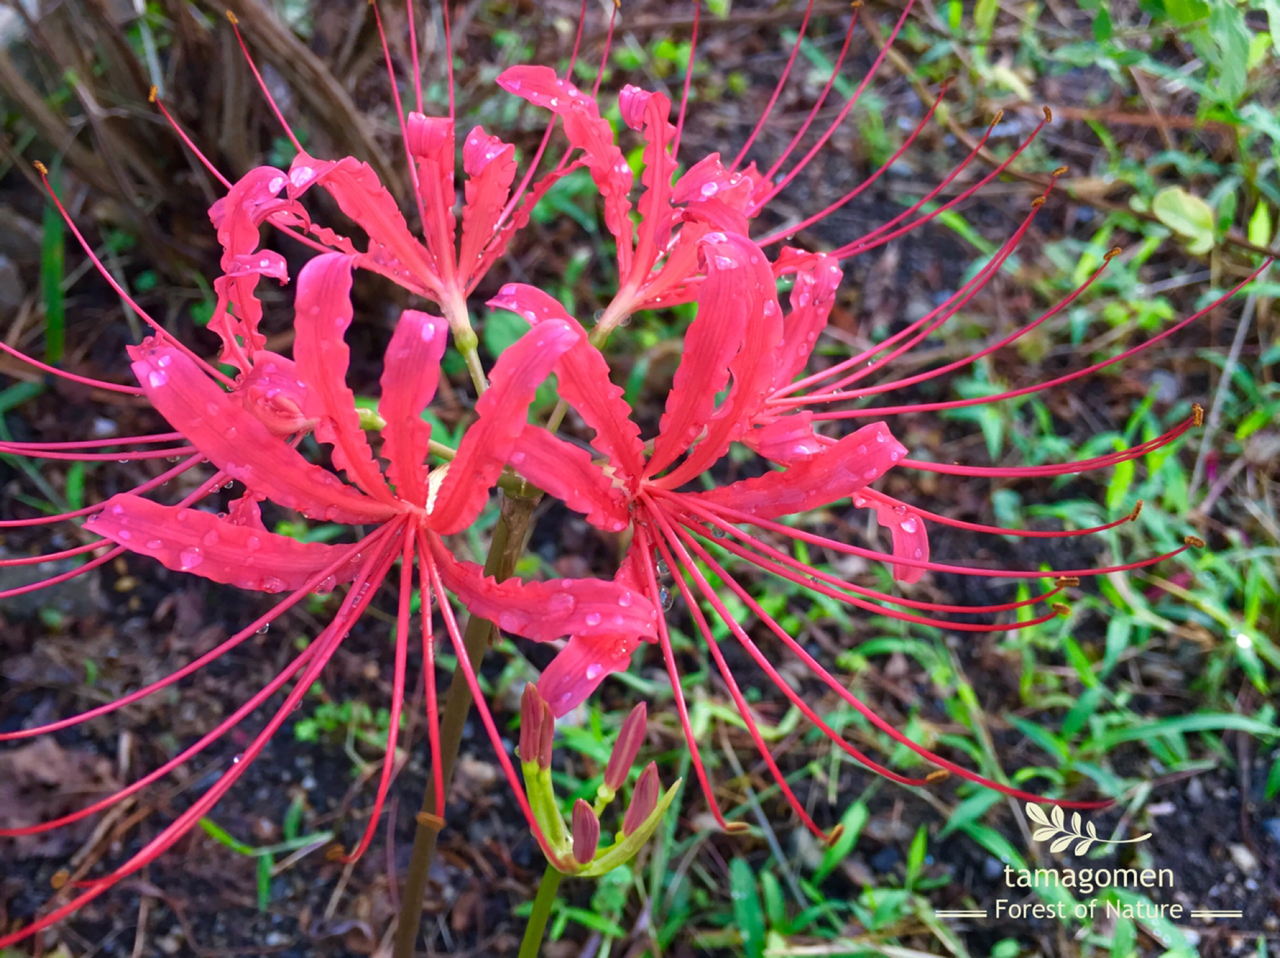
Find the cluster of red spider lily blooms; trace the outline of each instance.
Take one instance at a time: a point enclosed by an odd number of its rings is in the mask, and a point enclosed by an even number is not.
[[[895,782],[921,786],[948,772],[1014,796],[1083,808],[1107,803],[1044,798],[1004,786],[926,750],[865,706],[767,612],[731,571],[743,562],[855,609],[957,631],[985,632],[1036,625],[1059,613],[1052,601],[1079,578],[1158,564],[1176,551],[1106,568],[1058,570],[1052,589],[1024,601],[978,606],[949,605],[879,592],[808,566],[773,544],[780,538],[892,564],[894,578],[908,585],[930,570],[985,577],[1041,579],[1044,571],[972,568],[931,559],[926,526],[934,522],[978,533],[1041,537],[1085,535],[1125,523],[1058,532],[1010,530],[949,519],[870,488],[891,468],[992,477],[1055,476],[1109,467],[1178,440],[1201,415],[1135,448],[1088,460],[1025,469],[948,465],[911,458],[882,417],[995,402],[1072,382],[1148,348],[1204,314],[1199,312],[1118,356],[1045,382],[981,399],[873,407],[858,401],[943,375],[1002,348],[1060,313],[1096,278],[1014,333],[959,361],[909,377],[858,385],[934,333],[969,302],[1012,254],[1044,200],[1039,196],[1019,228],[976,275],[933,311],[872,348],[803,376],[834,304],[843,260],[889,242],[976,193],[1023,151],[924,213],[970,165],[977,149],[933,191],[876,230],[825,254],[778,246],[785,236],[828,215],[875,182],[883,167],[840,200],[786,231],[752,239],[751,222],[820,152],[874,74],[880,58],[811,149],[784,170],[827,100],[850,43],[797,134],[767,171],[742,164],[787,82],[810,19],[811,3],[768,107],[733,161],[712,153],[680,168],[678,150],[688,99],[688,76],[674,125],[669,97],[626,86],[619,95],[623,121],[644,140],[642,192],[632,209],[633,175],[593,92],[584,93],[546,67],[515,67],[498,78],[501,88],[555,114],[570,144],[556,166],[534,183],[554,122],[515,189],[516,150],[477,126],[463,141],[464,199],[460,231],[455,218],[455,118],[425,116],[410,3],[415,112],[402,112],[390,51],[386,53],[422,239],[368,166],[351,157],[329,162],[308,156],[271,102],[299,152],[288,171],[261,166],[234,182],[210,212],[223,252],[213,321],[230,377],[161,328],[100,265],[102,275],[155,332],[129,352],[137,387],[78,375],[22,357],[48,374],[146,398],[174,431],[122,440],[0,444],[0,452],[42,459],[158,459],[182,455],[182,461],[131,491],[67,515],[3,520],[4,529],[75,520],[102,539],[52,555],[2,561],[27,564],[98,554],[68,573],[0,594],[0,599],[63,581],[130,551],[216,582],[285,596],[268,612],[192,664],[117,701],[51,724],[0,735],[7,742],[65,729],[166,688],[231,650],[311,593],[349,586],[333,620],[286,669],[209,733],[147,776],[72,815],[0,836],[44,832],[103,810],[188,762],[292,681],[284,702],[219,781],[134,855],[26,928],[0,938],[0,948],[59,920],[171,847],[233,786],[311,686],[398,561],[398,623],[387,755],[393,755],[404,691],[415,566],[421,601],[426,710],[438,810],[444,808],[435,685],[433,595],[490,739],[534,834],[551,860],[562,858],[532,810],[465,653],[449,597],[515,636],[566,643],[536,686],[550,713],[561,717],[648,643],[659,646],[698,779],[716,819],[728,830],[690,725],[676,656],[662,612],[677,591],[783,795],[806,826],[821,835],[771,756],[703,609],[709,607],[782,694],[851,757]],[[602,197],[605,223],[616,242],[620,289],[589,335],[556,299],[531,286],[508,283],[490,303],[526,317],[533,327],[486,372],[480,364],[466,302],[548,188],[578,166],[586,168]],[[446,537],[472,524],[507,466],[606,531],[630,533],[631,546],[614,580],[503,581],[451,556]],[[601,351],[609,332],[637,310],[697,303],[657,436],[644,442]],[[820,681],[883,732],[939,768],[925,779],[902,776],[855,749],[796,692],[709,582],[707,569]],[[378,416],[360,416],[346,380],[352,273],[357,266],[380,273],[434,304],[443,317],[405,309],[384,356]],[[427,471],[428,454],[444,455],[421,416],[434,394],[449,330],[479,392],[473,421],[451,461]],[[260,246],[264,223],[319,252],[296,276],[293,359],[266,351],[256,290],[260,277],[288,281],[284,257]],[[776,521],[844,500],[873,510],[892,535],[891,557]],[[258,507],[265,500],[315,519],[373,529],[347,545],[304,543],[267,531]],[[683,489],[721,459],[734,442],[744,444],[782,468],[708,492]],[[366,249],[312,221],[299,198],[319,185],[369,237]],[[554,372],[562,404],[546,427],[527,423],[527,410],[537,387]],[[172,478],[208,463],[213,474],[177,504],[147,498]],[[936,616],[996,615],[1042,604],[1050,611],[1010,626]],[[393,772],[385,762],[366,831],[351,858],[370,843]],[[329,447],[335,472],[310,463],[296,449],[307,433]],[[592,435],[580,445],[555,435],[566,408],[573,408]],[[245,487],[224,515],[206,500],[231,481]],[[593,825],[575,808],[573,832],[585,841]],[[652,811],[658,783],[651,774],[639,805]],[[785,310],[776,291],[782,277],[795,278]],[[888,163],[906,151],[932,115],[932,108]],[[840,421],[876,420],[840,435]],[[199,160],[218,173],[174,123]]]

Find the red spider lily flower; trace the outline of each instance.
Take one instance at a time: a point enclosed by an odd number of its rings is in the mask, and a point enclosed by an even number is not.
[[[89,720],[163,689],[243,642],[311,592],[326,592],[345,582],[351,585],[334,621],[280,675],[194,745],[119,792],[54,821],[0,832],[3,838],[47,831],[105,809],[189,761],[292,680],[290,695],[225,775],[153,840],[112,873],[92,880],[81,894],[22,931],[0,938],[0,948],[63,917],[172,846],[233,786],[317,677],[396,563],[401,562],[397,641],[387,754],[393,756],[405,683],[413,565],[416,560],[423,599],[423,644],[429,736],[438,790],[441,786],[430,598],[436,595],[451,640],[460,651],[462,640],[444,589],[462,596],[493,590],[474,565],[455,562],[440,537],[465,529],[482,509],[505,461],[513,455],[534,393],[559,356],[581,339],[581,332],[571,323],[542,323],[504,351],[490,373],[491,386],[476,404],[477,420],[465,434],[453,461],[427,473],[430,426],[420,418],[435,392],[448,324],[414,309],[403,312],[384,357],[380,411],[385,476],[364,433],[345,379],[349,355],[342,337],[353,317],[350,296],[353,256],[327,253],[310,261],[297,276],[294,361],[259,352],[237,390],[226,391],[183,351],[154,337],[130,349],[134,373],[147,400],[173,427],[192,460],[206,460],[218,471],[192,495],[175,505],[160,504],[134,491],[117,495],[93,508],[83,527],[117,548],[153,558],[169,568],[249,590],[289,594],[275,608],[186,668],[114,702],[48,725],[0,735],[0,742],[33,737]],[[642,595],[614,582],[574,580],[535,583],[505,582],[499,587],[516,606],[546,608],[539,638],[621,631],[652,639],[657,613]],[[258,503],[265,500],[327,522],[375,527],[352,546],[305,543],[266,530]],[[458,655],[493,743],[536,836],[547,847],[464,653]],[[303,458],[286,436],[306,430],[330,447],[334,466],[349,482]],[[243,482],[245,493],[224,517],[193,507],[200,498],[229,481]],[[368,848],[391,782],[393,764],[384,763],[371,818],[352,860]],[[4,451],[50,454],[7,443]]]
[[[869,487],[892,468],[917,466],[884,422],[873,422],[838,440],[816,433],[810,417],[790,416],[804,426],[806,440],[772,456],[787,468],[706,492],[685,492],[680,488],[724,457],[733,442],[745,440],[763,418],[776,416],[769,403],[808,357],[802,345],[827,319],[821,306],[815,310],[811,286],[839,271],[826,258],[789,251],[787,262],[803,272],[785,316],[777,299],[774,270],[760,247],[744,236],[713,232],[699,238],[701,269],[697,316],[690,327],[658,433],[650,447],[643,443],[603,357],[584,337],[554,364],[562,395],[595,434],[594,445],[606,461],[537,427],[527,427],[510,462],[520,473],[609,531],[630,516],[635,538],[617,578],[665,607],[664,573],[671,575],[751,735],[788,801],[808,827],[818,830],[779,772],[703,612],[705,601],[786,697],[851,756],[899,783],[922,784],[930,779],[908,779],[877,764],[844,741],[788,684],[726,606],[702,570],[708,569],[827,686],[889,736],[949,772],[1020,798],[1025,794],[943,759],[898,732],[845,688],[752,597],[720,560],[728,555],[855,608],[912,622],[971,632],[1024,628],[1048,621],[1062,610],[1057,603],[1038,616],[1008,626],[936,619],[918,612],[990,615],[1046,603],[1080,578],[1155,564],[1186,549],[1108,568],[1059,570],[1053,590],[1023,601],[983,606],[945,605],[889,595],[851,584],[802,563],[750,531],[751,527],[848,554],[884,560],[881,554],[773,521],[845,500],[874,508],[892,530],[894,576],[912,582],[927,570],[996,577],[1043,578],[1044,572],[972,568],[930,560],[924,520],[951,521],[904,505]],[[561,715],[591,693],[608,673],[627,667],[638,641],[623,634],[574,637],[545,671],[538,686],[555,714]],[[574,322],[555,299],[533,287],[509,283],[490,304],[517,312],[534,322]],[[696,769],[710,805],[723,825],[691,730],[666,625],[659,622],[658,638]],[[1192,419],[1169,434],[1126,453],[1052,469],[1049,473],[1080,471],[1131,458],[1176,438],[1194,423]],[[525,634],[519,606],[506,601],[508,631]],[[1072,807],[1097,807],[1108,803],[1054,801]],[[476,608],[486,608],[484,595],[467,599]],[[966,527],[1011,534],[1028,533],[970,525]],[[1023,475],[1024,470],[987,470],[998,475]],[[1080,535],[1093,530],[1032,535]]]

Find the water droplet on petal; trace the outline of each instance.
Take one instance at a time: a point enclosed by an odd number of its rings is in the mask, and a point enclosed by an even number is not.
[[[159,539],[151,539],[146,542],[146,548],[154,550],[162,548],[164,543]]]
[[[152,370],[148,376],[148,384],[153,388],[158,388],[164,386],[168,381],[168,377],[166,373],[160,370]]]
[[[218,532],[211,530],[203,536],[202,539],[203,544],[207,546],[213,546],[217,544],[219,540]]]
[[[587,614],[585,617],[585,621],[588,626],[598,626],[602,620],[601,614],[593,612]]]
[[[633,595],[629,592],[623,592],[618,599],[618,605],[624,607],[630,607],[633,602]]]
[[[599,677],[602,673],[604,671],[603,666],[597,663],[593,663],[588,665],[585,671],[585,676],[588,681],[592,681]]]
[[[909,534],[912,534],[916,532],[918,528],[918,524],[915,518],[907,518],[901,522],[901,527],[903,531]]]
[[[190,570],[198,566],[202,563],[204,558],[201,550],[196,547],[190,547],[181,551],[179,555],[180,568],[185,571]]]

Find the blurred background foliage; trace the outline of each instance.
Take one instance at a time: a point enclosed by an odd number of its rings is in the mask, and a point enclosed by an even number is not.
[[[986,772],[1037,788],[1092,779],[1100,793],[1125,798],[1106,829],[1158,834],[1127,861],[1173,867],[1190,902],[1247,911],[1233,932],[1162,919],[945,923],[933,908],[991,904],[1002,867],[1058,863],[1030,841],[1022,810],[995,794],[951,785],[925,796],[869,780],[764,689],[752,690],[769,736],[821,822],[846,824],[838,844],[820,849],[783,813],[739,723],[696,642],[680,633],[697,728],[733,815],[753,825],[749,840],[716,835],[691,791],[644,857],[559,903],[548,955],[958,955],[1266,954],[1280,946],[1275,686],[1280,679],[1280,566],[1277,276],[1270,270],[1243,296],[1123,367],[1050,393],[939,415],[902,416],[904,443],[939,459],[1033,465],[1098,455],[1154,437],[1203,403],[1207,425],[1182,444],[1090,478],[898,484],[903,497],[969,520],[1039,528],[1092,526],[1146,507],[1083,551],[939,535],[937,554],[983,561],[1099,563],[1169,549],[1193,533],[1210,544],[1155,568],[1074,589],[1068,618],[981,640],[849,613],[773,581],[752,583],[764,606],[842,667],[860,692],[926,743],[946,746]],[[919,396],[980,396],[1039,381],[1134,346],[1255,270],[1274,241],[1280,206],[1280,4],[1275,0],[919,1],[885,63],[825,153],[764,216],[768,228],[798,222],[891,158],[948,80],[937,116],[872,191],[795,241],[828,248],[896,214],[951,171],[1004,111],[957,190],[1009,154],[1051,106],[1055,118],[998,182],[916,234],[850,264],[824,352],[883,339],[971,277],[1020,220],[1055,166],[1068,168],[1035,228],[988,289],[920,351],[919,368],[953,360],[1007,333],[1083,283],[1114,245],[1124,249],[1098,281],[1055,321]],[[364,158],[410,210],[397,127],[371,8],[363,1],[12,0],[0,9],[0,333],[10,345],[96,375],[116,373],[139,322],[99,278],[45,197],[30,164],[41,159],[87,241],[117,280],[182,337],[205,346],[219,251],[206,211],[222,190],[146,101],[153,85],[198,147],[231,179],[264,162],[287,166],[292,153],[222,15],[236,14],[265,81],[310,153]],[[250,918],[233,930],[200,913],[177,871],[163,887],[186,902],[195,925],[155,918],[143,949],[269,945],[282,954],[371,952],[395,898],[385,861],[351,872],[290,857],[341,829],[347,806],[319,800],[325,782],[277,798],[255,845],[245,802],[206,824],[219,894],[242,888]],[[763,107],[801,24],[803,5],[716,1],[704,10],[682,158],[737,151]],[[511,63],[568,64],[578,4],[474,1],[454,8],[454,62],[460,126],[482,123],[531,155],[545,120],[492,85]],[[541,284],[587,321],[617,286],[590,179],[572,174],[547,195],[530,228],[473,302],[491,356],[521,333],[519,318],[483,309],[485,294],[510,278]],[[487,846],[488,869],[455,855],[440,883],[434,948],[513,952],[510,905],[526,899],[537,868],[496,850],[529,844],[510,822]],[[329,679],[293,727],[294,749],[325,756],[338,792],[377,769],[387,719],[376,668]],[[616,126],[615,92],[625,81],[677,93],[688,63],[692,7],[624,2],[602,90]],[[62,387],[0,355],[0,434],[84,439],[84,424],[129,422],[138,413]],[[595,789],[616,723],[636,696],[660,706],[671,695],[653,661],[637,665],[565,726],[561,791],[570,801]],[[148,565],[114,572],[97,611],[6,610],[10,664],[87,637],[85,622],[146,614]],[[611,342],[611,361],[640,417],[655,422],[690,310],[637,315]],[[779,153],[828,79],[850,20],[847,4],[818,2],[790,84],[757,150],[768,161]],[[73,509],[111,493],[116,466],[2,462],[5,508]],[[607,574],[617,556],[561,513],[545,514],[522,573]],[[84,673],[61,679],[7,669],[0,716],[39,688],[66,702],[97,681],[132,681],[127,667],[80,644]],[[357,285],[364,351],[351,372],[358,389],[374,385],[379,344],[407,299],[367,275]],[[834,91],[851,95],[901,7],[868,5]],[[485,676],[502,712],[544,659],[504,641]],[[443,26],[436,8],[422,23],[427,96],[438,112],[446,101]],[[137,911],[107,906],[68,932],[69,955],[137,923]],[[463,374],[433,414],[437,439],[454,444],[469,415]],[[831,724],[907,768],[912,758],[829,701]],[[595,79],[606,13],[592,3],[575,78],[586,87]],[[673,726],[650,741],[666,781],[690,771]],[[930,594],[976,601],[1018,593],[935,575]],[[289,290],[264,289],[273,348],[287,348]],[[818,567],[892,589],[886,571],[814,554]],[[395,62],[408,64],[404,10],[383,9]],[[852,536],[866,521],[852,513],[814,517]],[[281,530],[321,540],[334,531],[281,517]],[[0,549],[36,549],[36,538],[7,535]],[[479,553],[492,513],[468,537]],[[411,760],[404,800],[415,802]]]

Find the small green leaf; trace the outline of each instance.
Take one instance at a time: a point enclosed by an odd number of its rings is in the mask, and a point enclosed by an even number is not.
[[[1151,210],[1159,220],[1184,239],[1189,251],[1196,255],[1202,255],[1212,248],[1214,241],[1214,214],[1212,208],[1202,199],[1178,187],[1169,187],[1159,192],[1154,199]]]
[[[486,349],[490,356],[495,359],[503,352],[512,345],[532,327],[528,322],[514,313],[504,310],[494,310],[486,319],[483,331],[483,341]]]
[[[744,948],[748,958],[761,958],[764,949],[765,927],[764,916],[755,881],[755,873],[745,859],[735,858],[730,865],[730,890],[735,921],[741,934]]]
[[[1268,203],[1264,200],[1260,200],[1249,222],[1248,229],[1248,241],[1258,246],[1267,247],[1271,246],[1272,232],[1272,219]]]

